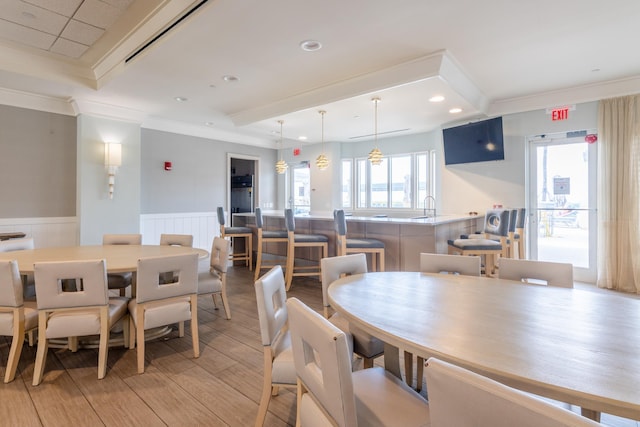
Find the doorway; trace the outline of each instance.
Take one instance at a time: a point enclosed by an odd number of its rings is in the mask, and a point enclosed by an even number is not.
[[[259,192],[258,178],[259,174],[259,157],[228,153],[227,156],[227,210],[230,216],[235,213],[247,213],[254,212],[259,200],[258,196]]]
[[[289,200],[289,205],[295,215],[308,215],[310,212],[311,189],[310,184],[310,163],[305,161],[291,167],[289,175],[290,181],[288,202]]]
[[[597,148],[595,143],[590,143],[587,131],[533,137],[529,141],[529,258],[536,260],[571,263],[574,267],[574,280],[595,283],[596,277],[596,247],[597,231],[596,190]]]

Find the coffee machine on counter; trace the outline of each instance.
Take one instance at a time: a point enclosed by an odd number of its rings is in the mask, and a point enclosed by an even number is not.
[[[246,175],[242,176],[235,176],[231,177],[231,212],[236,213],[253,212],[254,210],[253,194],[254,176],[252,175]]]

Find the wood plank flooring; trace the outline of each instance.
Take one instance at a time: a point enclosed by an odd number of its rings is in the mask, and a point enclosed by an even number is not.
[[[140,376],[136,372],[135,351],[119,348],[109,349],[107,376],[102,380],[97,380],[97,350],[86,349],[73,353],[64,349],[49,349],[42,385],[31,386],[36,349],[24,346],[16,380],[9,384],[0,383],[0,426],[68,426],[72,425],[113,426],[250,426],[254,423],[262,386],[262,350],[253,283],[253,273],[241,267],[229,268],[228,287],[232,316],[231,320],[225,320],[223,310],[216,309],[208,296],[199,298],[199,328],[201,344],[201,356],[194,360],[189,336],[180,339],[175,330],[166,337],[146,344],[146,372]],[[265,426],[291,426],[295,424],[295,393],[282,388],[280,394],[271,400]],[[320,283],[314,279],[296,278],[289,294],[298,298],[320,312],[322,308]],[[618,427],[639,427],[638,422],[603,415],[603,424]],[[4,376],[10,340],[0,336],[0,377]]]

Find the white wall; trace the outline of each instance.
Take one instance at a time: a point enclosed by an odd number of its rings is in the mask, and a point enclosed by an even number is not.
[[[78,116],[77,147],[78,168],[77,173],[77,212],[80,234],[80,245],[101,244],[103,233],[139,233],[140,222],[140,126],[137,124],[84,115]],[[107,172],[104,162],[104,142],[116,142],[122,144],[122,164],[118,169],[115,176],[115,189],[113,199],[108,199]]]

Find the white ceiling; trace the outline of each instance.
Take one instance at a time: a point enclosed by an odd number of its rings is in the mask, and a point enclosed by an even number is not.
[[[404,0],[396,3],[386,0],[315,1],[285,0],[210,0],[127,63],[126,59],[171,24],[201,2],[189,0],[0,0],[0,103],[71,113],[100,114],[139,121],[144,126],[270,147],[280,138],[278,120],[283,119],[285,139],[306,135],[310,144],[320,142],[320,109],[325,110],[325,141],[347,141],[371,139],[374,129],[372,96],[379,96],[378,137],[422,132],[482,117],[575,103],[640,92],[640,55],[636,55],[640,31],[640,3],[636,0],[540,0],[533,2],[494,0]],[[299,45],[303,40],[318,40],[323,48],[314,52],[303,51]],[[444,95],[446,100],[438,104],[427,102],[432,95]],[[239,78],[234,82],[224,82],[225,74]],[[447,111],[453,107],[463,108],[456,116]],[[183,103],[175,100],[176,96],[189,99]]]

